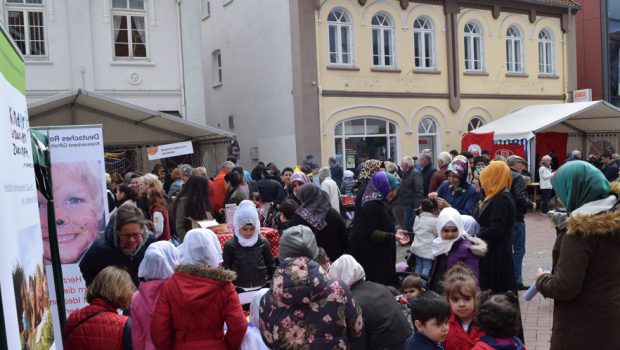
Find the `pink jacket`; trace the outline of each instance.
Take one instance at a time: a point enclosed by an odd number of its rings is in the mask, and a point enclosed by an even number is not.
[[[150,328],[152,315],[160,293],[161,288],[167,280],[155,280],[151,281],[140,282],[139,290],[133,295],[131,303],[132,337],[133,349],[156,350],[151,339]]]

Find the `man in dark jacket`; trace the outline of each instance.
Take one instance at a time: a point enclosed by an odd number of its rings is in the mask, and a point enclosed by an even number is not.
[[[343,168],[339,165],[337,161],[334,157],[330,157],[329,160],[329,164],[331,176],[331,179],[335,181],[339,188],[341,187],[343,176]]]
[[[404,207],[405,215],[405,228],[408,232],[412,232],[415,219],[414,210],[415,208],[419,207],[421,202],[424,197],[423,193],[424,187],[422,174],[414,169],[414,162],[412,158],[407,156],[401,160],[401,167],[403,171],[403,178],[397,195],[398,203]]]
[[[601,160],[604,165],[602,170],[604,175],[609,182],[615,181],[618,177],[619,169],[618,162],[613,160],[611,155],[609,152],[605,152],[600,155]]]
[[[526,235],[524,217],[528,208],[536,208],[536,204],[530,200],[528,196],[526,183],[521,174],[528,164],[523,158],[514,155],[507,158],[507,165],[511,168],[512,176],[512,180],[511,193],[514,198],[516,206],[516,214],[513,235],[513,257],[516,283],[518,290],[526,290],[529,286],[523,286],[522,271],[522,264],[525,253],[525,239]]]
[[[428,195],[430,181],[432,176],[437,170],[432,163],[432,158],[430,154],[426,153],[421,153],[418,158],[418,161],[421,167],[421,172],[423,180],[423,196],[425,199]]]

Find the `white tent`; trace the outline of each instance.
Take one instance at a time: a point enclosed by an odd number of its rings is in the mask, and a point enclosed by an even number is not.
[[[533,105],[522,108],[472,131],[476,133],[486,133],[494,131],[494,141],[521,139],[531,140],[539,132],[556,132],[577,133],[585,136],[590,133],[605,132],[620,132],[620,109],[604,101],[584,102],[541,105]]]

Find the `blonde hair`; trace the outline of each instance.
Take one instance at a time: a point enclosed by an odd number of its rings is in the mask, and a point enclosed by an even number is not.
[[[209,175],[207,169],[204,167],[197,167],[193,169],[193,174],[196,175],[202,176],[208,178],[209,178]]]
[[[141,176],[139,181],[143,182],[151,187],[153,187],[159,190],[163,190],[163,185],[162,183],[157,176],[157,175],[150,173]]]
[[[94,299],[102,299],[114,308],[127,309],[129,308],[132,296],[136,289],[130,276],[124,269],[116,266],[108,266],[99,272],[88,287],[86,291],[85,297],[88,303],[92,303]]]
[[[541,158],[540,163],[542,166],[546,160],[550,160],[551,162],[552,158],[552,157],[548,155],[545,155]]]
[[[97,219],[102,220],[105,211],[103,199],[105,189],[102,188],[102,173],[100,165],[100,162],[92,162],[80,161],[78,162],[64,162],[52,163],[52,173],[55,179],[64,179],[68,176],[72,176],[85,184],[92,199],[96,207],[94,211],[98,215]],[[55,180],[58,184],[62,183],[62,180]],[[103,231],[103,226],[98,229]]]

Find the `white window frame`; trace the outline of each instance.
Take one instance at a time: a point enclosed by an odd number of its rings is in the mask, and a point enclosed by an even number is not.
[[[372,24],[371,38],[372,42],[372,58],[373,66],[379,68],[393,68],[396,66],[395,59],[395,45],[393,20],[387,13],[379,12],[372,17],[371,23],[374,23],[375,19],[380,15],[385,20],[384,23],[376,24]],[[388,45],[390,53],[385,53],[386,44],[385,42],[386,34],[389,41]],[[386,59],[390,59],[390,64],[385,64]],[[379,64],[375,64],[375,57],[377,57]],[[375,36],[379,40],[375,44]],[[377,46],[378,52],[374,51]]]
[[[435,37],[434,24],[430,18],[426,16],[420,16],[415,19],[413,25],[413,29],[414,41],[413,45],[414,49],[414,68],[420,70],[436,70],[436,61],[435,46],[436,48]],[[416,23],[423,20],[427,22],[430,28],[416,28]],[[427,48],[426,41],[426,37],[430,37],[429,43],[431,47]],[[419,60],[420,65],[416,65],[416,59]],[[420,43],[420,48],[416,47],[416,43]],[[430,59],[430,65],[425,63]],[[417,52],[419,48],[419,52]]]
[[[433,151],[433,158],[437,160],[440,150],[440,138],[439,125],[436,119],[430,115],[425,115],[420,121],[418,126],[417,144],[419,148],[420,142],[420,137],[433,137],[434,144]],[[429,120],[434,124],[430,125],[435,127],[435,132],[432,132],[430,126],[424,125],[425,120]],[[422,152],[422,149],[418,149],[418,152]],[[422,132],[420,131],[422,127]]]
[[[555,74],[555,57],[553,35],[551,31],[545,28],[540,31],[538,36],[539,72],[540,75],[547,75],[551,76]],[[543,35],[547,36],[543,38],[540,37]]]
[[[400,135],[398,125],[396,122],[384,118],[372,116],[361,116],[343,120],[335,124],[334,129],[334,153],[337,157],[338,154],[342,155],[342,163],[346,168],[346,139],[354,137],[362,138],[371,137],[385,137],[386,141],[386,151],[387,149],[386,159],[392,158],[395,159],[399,159],[400,155]],[[380,134],[369,134],[367,122],[369,120],[376,120],[386,122],[386,133]],[[364,134],[356,133],[347,134],[346,131],[345,124],[356,120],[364,120]],[[390,139],[395,137],[395,147],[393,150],[390,144]],[[341,141],[341,148],[339,151],[336,145],[339,138]],[[335,132],[339,125],[341,129],[340,134]],[[394,126],[394,132],[390,132],[390,125]]]
[[[481,72],[485,70],[484,49],[483,47],[484,43],[482,29],[481,25],[474,21],[470,21],[465,24],[463,32],[464,34],[464,57],[465,71],[474,72]],[[475,31],[468,31],[468,27],[474,30]],[[477,62],[480,67],[475,67]],[[476,61],[476,55],[480,58]],[[477,50],[476,47],[476,40],[477,42]]]
[[[485,120],[481,117],[479,116],[475,116],[471,118],[468,124],[467,131],[469,132],[486,124]]]
[[[522,74],[525,72],[524,61],[524,53],[523,32],[520,28],[515,25],[512,25],[507,28],[506,33],[506,65],[508,73],[517,74]]]
[[[222,59],[221,50],[217,49],[212,52],[212,71],[213,87],[217,87],[223,85],[223,80]]]
[[[48,57],[48,53],[49,47],[47,43],[47,27],[45,21],[45,9],[44,0],[41,0],[41,4],[34,4],[26,3],[26,0],[21,0],[21,3],[10,3],[5,0],[2,0],[4,3],[5,20],[6,28],[10,36],[9,21],[9,12],[21,12],[23,17],[24,25],[24,52],[21,53],[23,57],[28,60],[46,60]],[[44,54],[38,55],[34,54],[30,54],[31,45],[30,30],[31,25],[29,22],[28,12],[36,12],[41,13],[43,33],[43,48]]]
[[[114,61],[147,61],[150,59],[149,38],[150,38],[147,5],[148,0],[144,0],[144,9],[130,9],[128,5],[127,8],[114,8],[112,0],[111,1],[111,14],[112,22],[111,20],[112,40],[112,56]],[[128,56],[117,56],[115,44],[116,42],[114,20],[115,16],[121,16],[126,17],[128,36]],[[134,57],[133,52],[133,47],[131,21],[131,17],[142,17],[144,24],[144,34],[145,38],[144,42],[145,50],[145,57]],[[128,4],[129,0],[126,0]]]
[[[336,8],[328,13],[328,31],[327,35],[328,37],[328,47],[327,49],[329,65],[336,66],[354,66],[353,37],[353,26],[350,13],[344,9],[340,8]],[[331,28],[335,28],[335,52],[331,52],[330,32]],[[342,41],[342,32],[347,31],[348,44],[346,48],[347,52],[343,52]],[[336,21],[330,21],[329,18],[335,11],[339,11],[342,13],[342,17]],[[349,56],[349,62],[343,62],[345,54]],[[332,61],[332,54],[335,54],[335,61]]]

